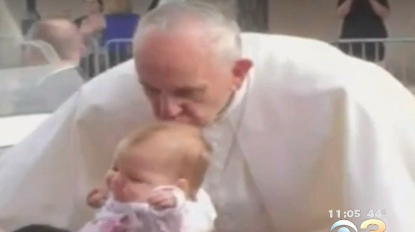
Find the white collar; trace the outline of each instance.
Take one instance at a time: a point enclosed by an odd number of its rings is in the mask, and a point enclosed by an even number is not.
[[[247,75],[244,80],[241,87],[237,90],[233,97],[232,101],[219,120],[211,125],[214,127],[217,124],[230,119],[230,117],[236,110],[240,105],[242,103],[246,101],[247,94],[252,84],[252,79],[254,71],[254,68],[252,68]]]

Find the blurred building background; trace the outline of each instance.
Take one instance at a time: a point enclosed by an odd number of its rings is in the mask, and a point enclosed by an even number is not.
[[[335,40],[338,34],[339,22],[335,14],[336,0],[270,0],[268,13],[269,23],[269,28],[271,32],[288,34],[318,38],[326,40]],[[415,0],[394,0],[390,2],[392,11],[387,23],[391,37],[415,37],[415,13],[414,15],[415,4]],[[38,11],[42,17],[52,17],[70,8],[72,19],[83,15],[82,6],[83,0],[37,0]],[[15,19],[19,21],[25,17],[25,0],[7,0]],[[132,0],[135,11],[140,14],[145,12],[150,4],[151,0]]]
[[[276,33],[316,38],[329,42],[337,41],[341,23],[336,14],[336,6],[337,0],[268,0],[268,11],[264,13],[268,19],[268,28],[271,33]],[[409,38],[415,40],[415,15],[413,12],[415,8],[415,0],[390,0],[391,13],[386,22],[389,33],[389,38]],[[415,42],[406,43],[396,42],[386,42],[386,68],[400,78],[411,79],[415,84]],[[37,0],[37,9],[42,18],[48,18],[60,15],[74,19],[84,14],[83,7],[84,0]],[[14,18],[19,22],[26,17],[25,9],[26,0],[6,0],[12,13]],[[140,14],[146,12],[152,0],[131,0],[135,13]],[[246,0],[246,7],[254,9],[255,2],[264,2],[264,0]],[[222,0],[223,2],[228,1],[232,2],[245,0]]]

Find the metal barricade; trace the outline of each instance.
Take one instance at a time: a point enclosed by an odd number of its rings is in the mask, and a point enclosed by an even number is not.
[[[91,78],[119,64],[132,58],[133,54],[133,44],[132,39],[114,39],[109,41],[102,47],[97,39],[90,39],[89,53],[83,59],[81,66],[85,71]]]
[[[415,86],[415,38],[389,38],[385,39],[346,39],[338,40],[332,43],[333,45],[338,47],[348,54],[356,56],[363,59],[375,62],[382,66],[393,74],[398,79],[408,86]],[[110,41],[101,49],[97,49],[98,52],[95,52],[95,57],[96,67],[99,67],[98,72],[102,72],[133,57],[133,43],[132,39],[115,39]]]
[[[80,66],[83,71],[84,75],[88,77],[89,79],[94,77],[100,73],[104,70],[103,63],[102,55],[103,53],[99,43],[98,39],[93,37],[87,37],[86,40],[85,44],[86,48],[86,53],[82,59],[81,60]]]
[[[344,39],[333,42],[332,44],[340,48],[341,50],[350,55],[373,62],[377,63],[389,71],[404,84],[408,86],[415,86],[415,38],[388,38],[386,39]]]
[[[109,68],[113,67],[132,58],[133,56],[133,43],[132,39],[115,39],[107,42],[104,49],[105,51],[106,57],[106,67]]]

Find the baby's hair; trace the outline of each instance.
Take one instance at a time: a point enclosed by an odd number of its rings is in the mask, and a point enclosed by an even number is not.
[[[117,149],[116,154],[125,153],[131,151],[130,149],[141,143],[158,135],[162,132],[171,133],[172,140],[176,139],[181,146],[180,152],[175,152],[180,154],[179,170],[178,177],[186,179],[189,181],[190,189],[190,197],[194,199],[204,180],[204,177],[210,163],[210,155],[212,152],[212,147],[203,135],[202,131],[197,127],[191,125],[174,122],[160,122],[142,129],[137,130],[121,141]],[[196,145],[197,149],[193,149],[184,146],[192,144],[190,145]]]

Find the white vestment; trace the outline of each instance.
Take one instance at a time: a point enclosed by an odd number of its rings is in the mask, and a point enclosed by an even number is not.
[[[415,226],[415,98],[392,75],[376,65],[347,56],[328,44],[313,40],[282,36],[255,34],[242,34],[244,56],[253,60],[254,66],[223,121],[206,131],[209,138],[219,134],[227,138],[217,138],[217,147],[212,166],[207,176],[206,187],[218,209],[218,232],[275,232],[279,231],[302,232],[327,232],[337,218],[329,218],[329,210],[341,210],[342,214],[347,210],[360,210],[360,217],[348,219],[359,226],[370,210],[385,210],[381,217],[390,232],[405,231]],[[90,188],[100,184],[110,163],[114,149],[119,140],[138,125],[145,125],[154,120],[148,103],[138,83],[133,63],[129,61],[105,73],[88,83],[30,136],[0,159],[0,226],[10,230],[29,223],[40,222],[76,229],[88,220],[90,213],[85,203],[85,197]]]

